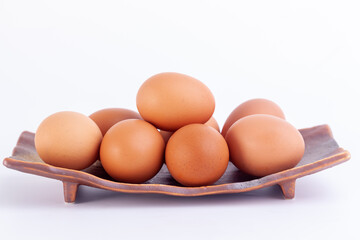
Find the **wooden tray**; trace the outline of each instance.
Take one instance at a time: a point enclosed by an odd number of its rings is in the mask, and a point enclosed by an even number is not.
[[[224,175],[214,184],[210,186],[196,187],[184,187],[177,183],[170,175],[165,164],[155,177],[143,184],[131,184],[114,181],[104,170],[101,165],[100,161],[95,162],[92,166],[84,170],[80,171],[51,166],[43,162],[39,157],[34,146],[34,133],[25,131],[21,134],[11,157],[4,159],[3,163],[6,167],[25,172],[59,180],[63,182],[64,196],[66,202],[75,202],[77,190],[79,185],[83,185],[115,191],[133,193],[156,193],[180,196],[196,196],[229,193],[233,193],[244,192],[262,188],[277,184],[281,187],[285,199],[290,199],[294,198],[295,190],[295,182],[297,178],[317,172],[344,162],[350,159],[350,153],[339,147],[332,135],[330,128],[326,125],[322,125],[300,130],[305,142],[306,148],[304,156],[300,162],[296,167],[280,172],[260,178],[255,178],[240,172],[231,162]]]

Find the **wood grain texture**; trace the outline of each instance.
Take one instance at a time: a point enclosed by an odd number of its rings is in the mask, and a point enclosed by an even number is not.
[[[305,153],[298,165],[293,168],[263,177],[257,178],[245,174],[241,172],[230,162],[224,175],[217,182],[210,186],[194,187],[185,187],[180,185],[172,178],[165,165],[155,177],[142,184],[133,184],[118,182],[114,181],[104,170],[101,165],[100,161],[96,161],[93,165],[88,168],[81,171],[62,168],[49,165],[43,162],[38,155],[34,146],[34,133],[24,131],[20,137],[11,157],[5,158],[3,164],[7,167],[20,171],[60,180],[64,182],[64,197],[66,202],[75,202],[77,189],[79,185],[83,185],[115,191],[133,193],[156,193],[180,196],[196,196],[216,194],[245,192],[278,184],[281,188],[284,194],[285,199],[290,199],[294,197],[295,191],[295,181],[296,179],[328,168],[344,162],[350,159],[350,153],[339,147],[332,135],[330,128],[326,125],[322,125],[300,130],[305,142]]]

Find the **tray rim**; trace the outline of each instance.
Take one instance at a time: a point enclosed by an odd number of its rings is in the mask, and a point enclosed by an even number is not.
[[[81,179],[87,182],[88,180],[91,184],[81,183],[78,184],[109,190],[132,193],[157,193],[181,196],[197,196],[208,195],[216,193],[232,193],[249,191],[273,185],[285,181],[302,177],[322,170],[349,160],[351,156],[349,152],[342,148],[338,148],[344,151],[316,161],[311,163],[289,169],[260,178],[252,180],[241,182],[226,183],[214,185],[194,187],[176,186],[164,184],[144,183],[138,184],[118,182],[102,178],[86,172],[58,167],[52,166],[45,163],[35,162],[33,163],[12,158],[5,158],[3,164],[7,167],[23,172],[28,173],[30,172],[19,170],[17,166],[19,163],[31,166],[38,165],[46,167],[55,168],[64,171],[64,170],[78,174],[81,172],[81,175],[87,176],[103,181],[121,186],[153,186],[151,187],[160,186],[165,186],[170,188],[187,189],[192,189],[196,190],[201,189],[218,188],[220,187],[252,182],[261,179],[269,178],[279,174],[290,173],[291,171],[300,170],[304,168],[323,163],[325,163],[317,168],[311,168],[305,171],[294,174],[287,177],[276,179],[266,182],[263,184],[255,185],[251,187],[233,189],[233,191],[225,189],[220,191],[212,192],[202,192],[194,194],[184,193],[169,192],[162,190],[158,191],[152,190],[142,190],[116,189],[92,182],[88,179]],[[64,178],[69,182],[68,178],[76,178],[71,175],[64,175],[42,170],[38,168],[23,167],[26,169],[31,169],[30,173],[36,175],[43,176],[32,172],[37,172],[50,173],[55,177],[47,177],[62,181]],[[74,183],[78,183],[80,181],[74,181]],[[337,157],[343,157],[338,159]],[[58,178],[54,176],[59,176]],[[98,185],[100,186],[93,186]]]
[[[304,165],[299,166],[269,175],[264,177],[242,182],[237,182],[225,183],[214,185],[195,187],[176,186],[158,183],[145,183],[137,184],[118,182],[102,178],[86,172],[58,167],[39,162],[31,162],[8,157],[4,159],[3,163],[6,167],[23,172],[59,180],[64,182],[80,185],[86,185],[92,187],[110,190],[113,191],[131,193],[154,193],[178,196],[199,196],[217,194],[245,192],[254,190],[278,184],[282,187],[282,183],[294,181],[298,178],[317,172],[344,162],[350,159],[350,152],[340,147],[333,154],[329,156]],[[323,127],[333,139],[332,131],[328,125],[324,124],[302,129],[299,130],[306,130]],[[25,133],[33,133],[28,131],[24,131],[20,135],[12,155],[15,155],[15,149],[19,142],[21,137]],[[248,187],[240,187],[245,183],[255,183]],[[154,188],[149,191],[148,187]],[[260,178],[263,182],[261,184]]]

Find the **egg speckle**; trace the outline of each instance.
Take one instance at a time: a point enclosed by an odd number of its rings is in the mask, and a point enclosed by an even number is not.
[[[226,142],[220,133],[214,129],[203,124],[190,124],[179,129],[171,136],[167,144],[165,155],[166,164],[171,175],[180,183],[186,186],[199,186],[210,185],[217,181],[224,173],[227,167],[229,159],[229,151]]]

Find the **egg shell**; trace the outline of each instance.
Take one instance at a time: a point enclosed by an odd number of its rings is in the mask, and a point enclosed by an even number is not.
[[[160,134],[156,128],[149,123],[142,120],[134,119],[128,119],[117,123],[108,130],[103,139],[100,149],[100,158],[102,165],[107,173],[114,179],[122,182],[135,183],[142,183],[150,179],[157,174],[163,163],[165,144]]]
[[[210,127],[212,127],[219,132],[220,132],[219,126],[217,122],[214,117],[212,117],[204,124]],[[167,143],[169,139],[173,133],[174,132],[163,131],[165,130],[160,130],[160,134],[161,134],[165,142],[166,143]]]
[[[103,135],[115,124],[123,120],[130,119],[142,119],[140,115],[136,112],[128,109],[120,108],[107,108],[95,112],[89,116],[98,126],[100,129]]]
[[[215,118],[213,117],[212,117],[204,124],[211,127],[212,127],[219,132],[220,132],[220,129],[218,124]]]
[[[165,152],[165,159],[168,170],[175,180],[186,186],[201,186],[210,185],[217,181],[224,173],[227,167],[229,160],[229,151],[225,140],[219,132],[214,129],[203,124],[190,124],[179,129],[171,136],[167,144]]]
[[[256,99],[252,99],[242,103],[233,110],[226,120],[226,121],[222,129],[222,134],[225,138],[228,130],[231,126],[233,124],[238,120],[242,118],[250,115],[259,114],[266,114],[275,116],[280,118],[285,119],[285,115],[281,109],[277,104],[272,101],[266,99],[258,98]]]
[[[162,130],[159,131],[161,135],[162,136],[165,143],[167,143],[169,139],[173,133],[173,132],[166,131]]]
[[[51,115],[42,121],[35,134],[35,145],[37,152],[42,160],[47,163],[54,166],[78,170],[80,170],[88,167],[95,162],[97,158],[102,137],[101,131],[95,123],[88,117],[80,113],[74,112],[66,111],[64,112],[59,112]]]
[[[215,106],[215,99],[208,87],[198,80],[192,77],[183,74],[167,72],[155,75],[146,80],[139,89],[137,94],[136,101],[138,110],[143,119],[151,123],[159,129],[167,131],[174,131],[186,125],[194,123],[204,123],[208,121],[214,112]]]
[[[256,114],[245,117],[235,122],[230,128],[226,136],[226,141],[229,147],[231,160],[238,169],[248,174],[260,177],[288,169],[297,165],[303,156],[305,149],[305,144],[302,136],[296,128],[286,121],[280,118],[269,115],[261,114]]]

